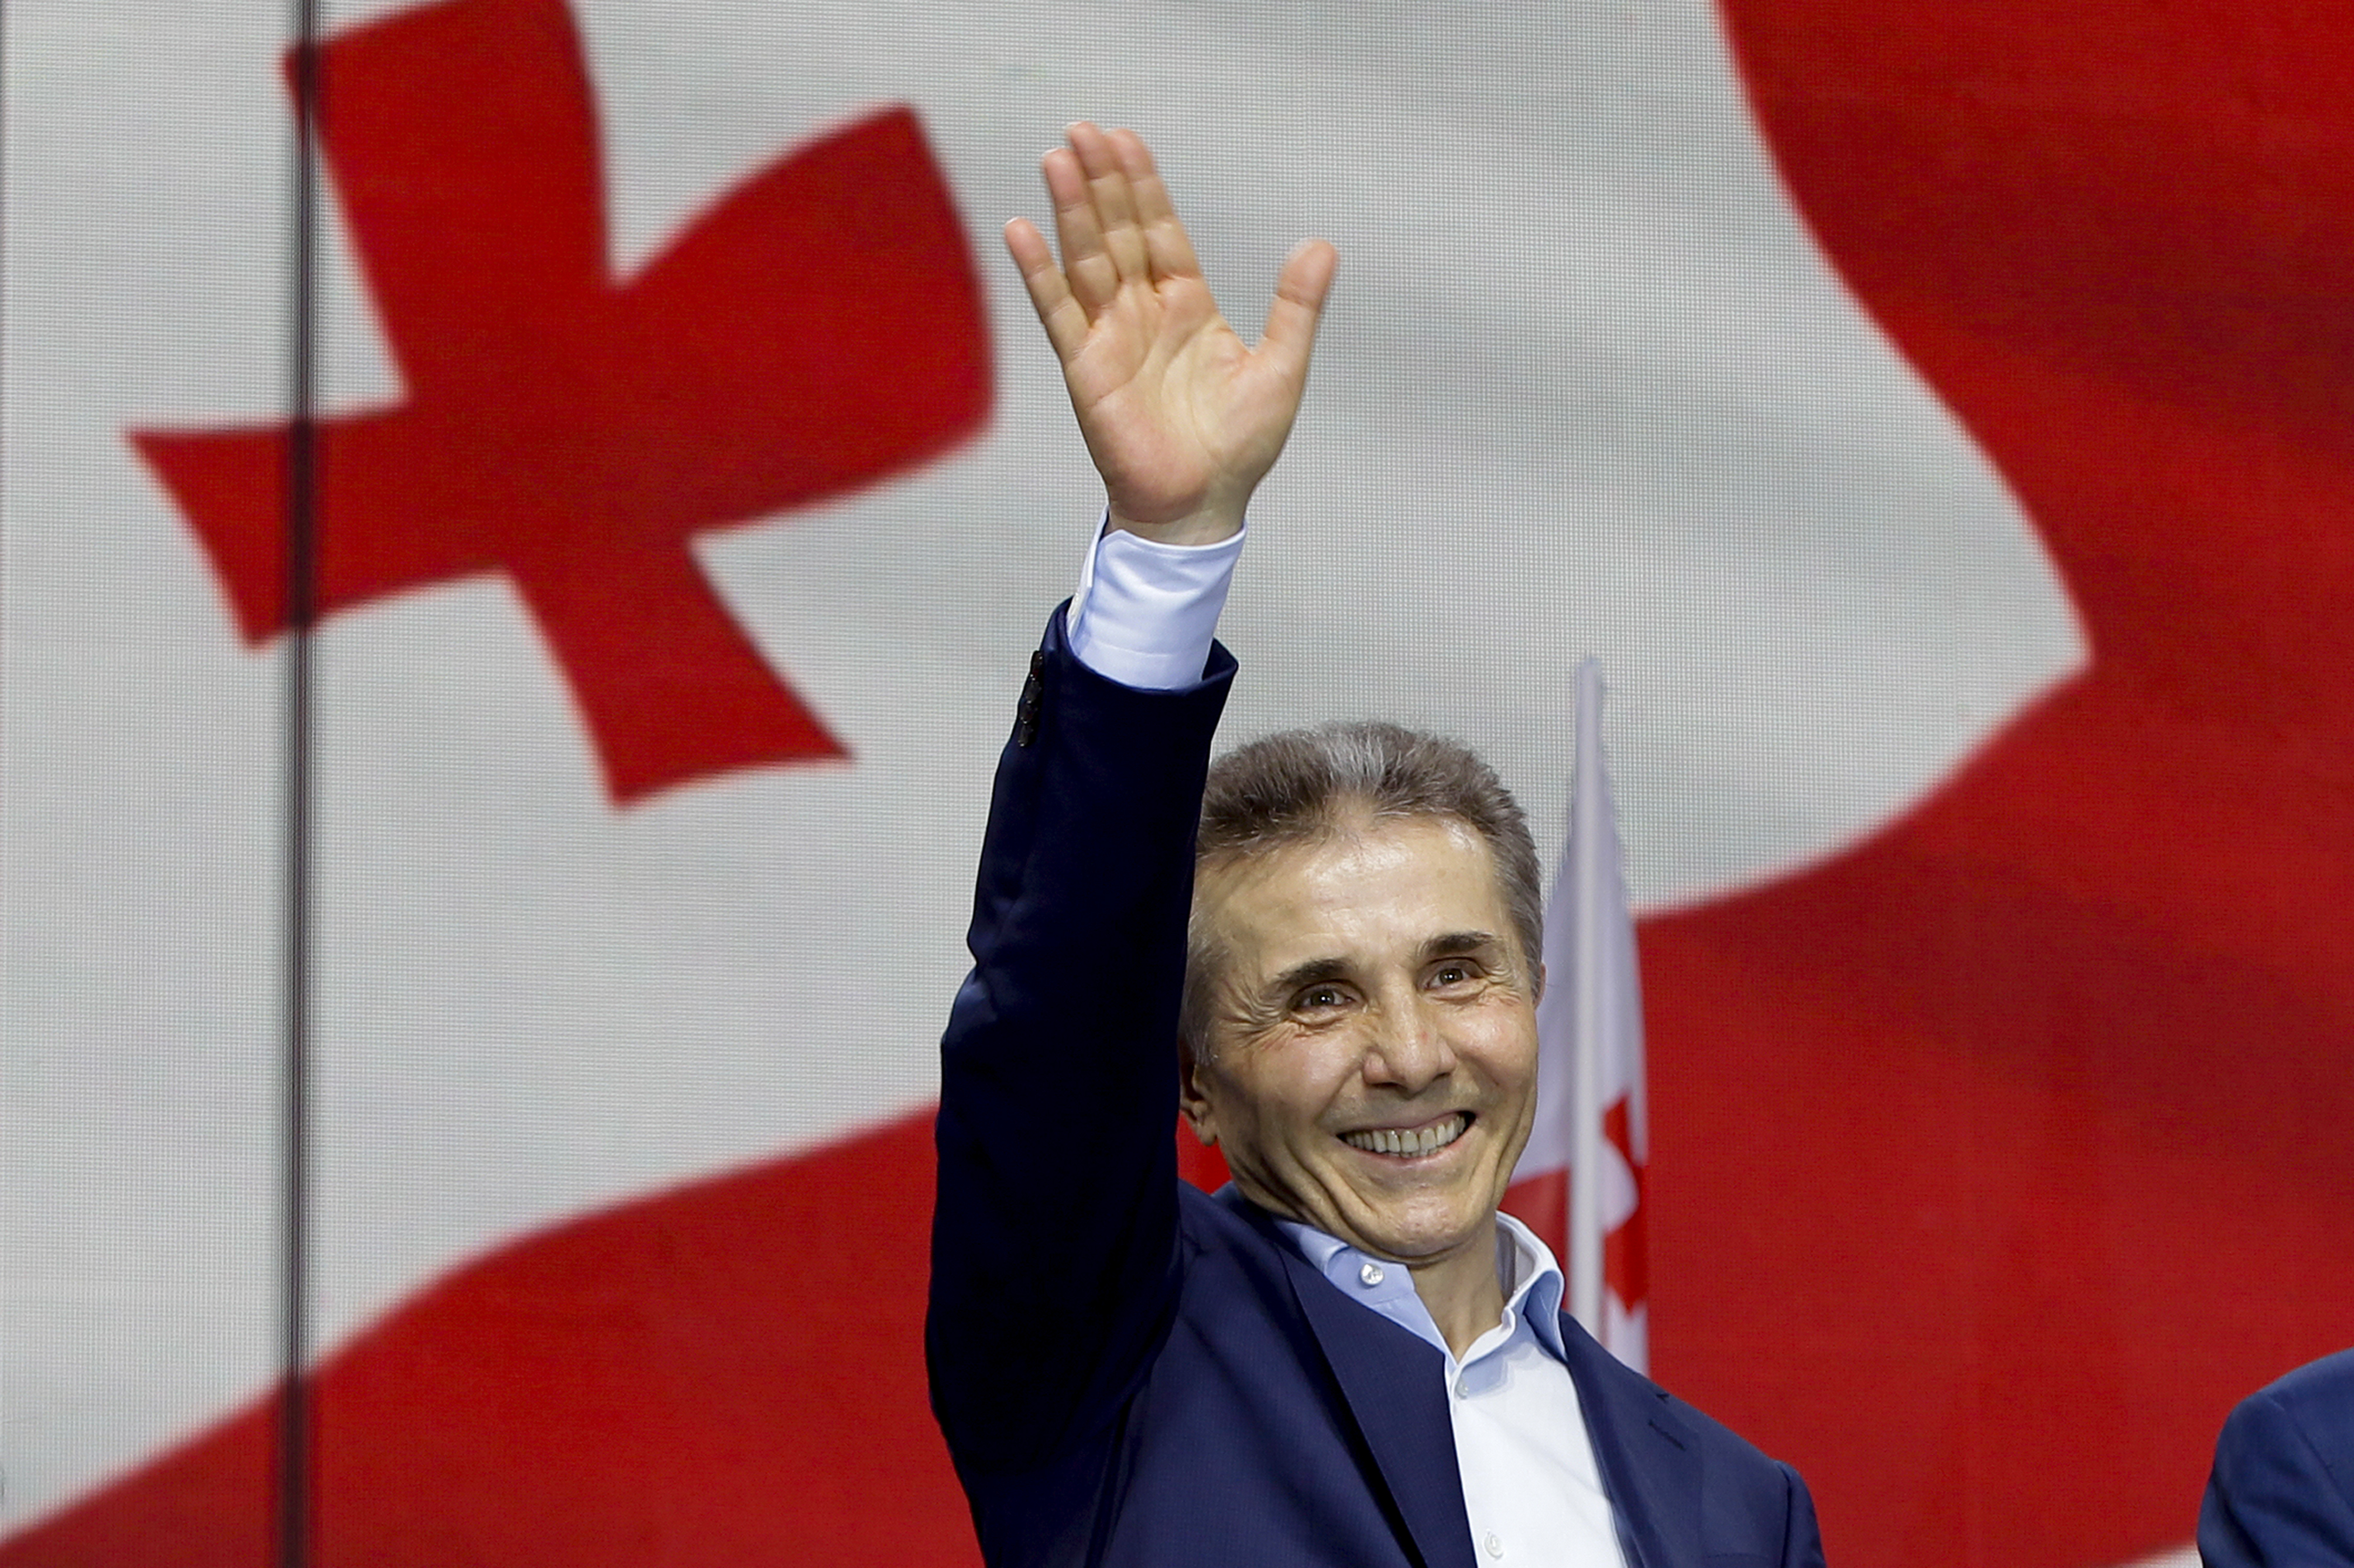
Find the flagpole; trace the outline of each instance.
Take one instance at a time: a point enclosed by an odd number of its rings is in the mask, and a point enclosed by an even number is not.
[[[1578,665],[1574,724],[1575,736],[1570,835],[1575,939],[1572,973],[1554,981],[1571,985],[1574,1002],[1574,1121],[1570,1192],[1568,1273],[1572,1315],[1592,1334],[1602,1334],[1603,1240],[1600,1224],[1600,1118],[1598,1103],[1605,954],[1603,950],[1605,911],[1599,906],[1604,870],[1599,859],[1606,851],[1602,817],[1600,716],[1602,673],[1599,661],[1589,654]]]

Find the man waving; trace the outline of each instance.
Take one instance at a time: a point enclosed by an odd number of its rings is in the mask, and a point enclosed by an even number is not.
[[[1561,1311],[1562,1274],[1542,1242],[1497,1209],[1530,1128],[1535,1092],[1540,876],[1522,816],[1490,768],[1457,744],[1373,722],[1268,736],[1207,767],[1212,736],[1236,665],[1212,640],[1252,495],[1291,430],[1337,254],[1319,240],[1291,253],[1256,348],[1224,322],[1142,141],[1080,123],[1044,163],[1061,255],[1025,220],[1006,230],[1108,494],[1105,524],[1032,664],[996,783],[969,942],[975,960],[945,1035],[928,1350],[935,1404],[991,1564],[1575,1564],[1632,1568],[1820,1563],[1811,1504],[1796,1474],[1609,1358]],[[1178,1107],[1235,1177],[1214,1198],[1179,1182],[1168,1128]]]

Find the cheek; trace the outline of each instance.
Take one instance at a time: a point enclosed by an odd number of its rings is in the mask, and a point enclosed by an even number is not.
[[[1228,1097],[1246,1120],[1267,1133],[1280,1128],[1320,1131],[1320,1120],[1342,1094],[1356,1072],[1363,1054],[1327,1035],[1296,1036],[1239,1047],[1223,1079]]]
[[[1516,1005],[1482,1020],[1471,1046],[1490,1081],[1502,1089],[1532,1089],[1537,1074],[1539,1053],[1532,1019],[1525,1010]]]

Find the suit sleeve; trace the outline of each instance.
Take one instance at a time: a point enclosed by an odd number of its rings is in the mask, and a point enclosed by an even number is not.
[[[1785,1568],[1825,1568],[1825,1555],[1810,1492],[1795,1467],[1776,1462],[1785,1478],[1788,1494],[1788,1512],[1782,1561]]]
[[[1112,1423],[1165,1336],[1177,1290],[1174,1047],[1196,827],[1212,737],[1235,667],[1218,648],[1202,682],[1177,692],[1140,692],[1098,676],[1069,654],[1059,609],[1036,656],[997,773],[968,942],[975,966],[957,995],[944,1040],[927,1352],[935,1410],[960,1470],[1032,1470]]]
[[[2269,1389],[2247,1399],[2233,1411],[2221,1434],[2199,1520],[2198,1544],[2205,1568],[2354,1568],[2354,1455],[2325,1453],[2291,1404]]]

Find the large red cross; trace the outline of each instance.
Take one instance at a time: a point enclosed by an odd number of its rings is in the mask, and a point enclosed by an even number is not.
[[[611,275],[592,89],[564,0],[446,0],[341,35],[323,48],[317,133],[408,395],[395,406],[324,420],[317,429],[315,612],[322,618],[398,593],[484,573],[504,572],[530,607],[578,702],[613,796],[622,801],[734,768],[843,755],[843,747],[780,680],[713,589],[689,547],[696,534],[770,515],[909,469],[976,431],[991,406],[990,358],[980,289],[961,221],[911,111],[877,112],[763,168],[701,215],[634,278]],[[196,432],[136,432],[133,439],[189,517],[251,642],[287,630],[288,424]]]

